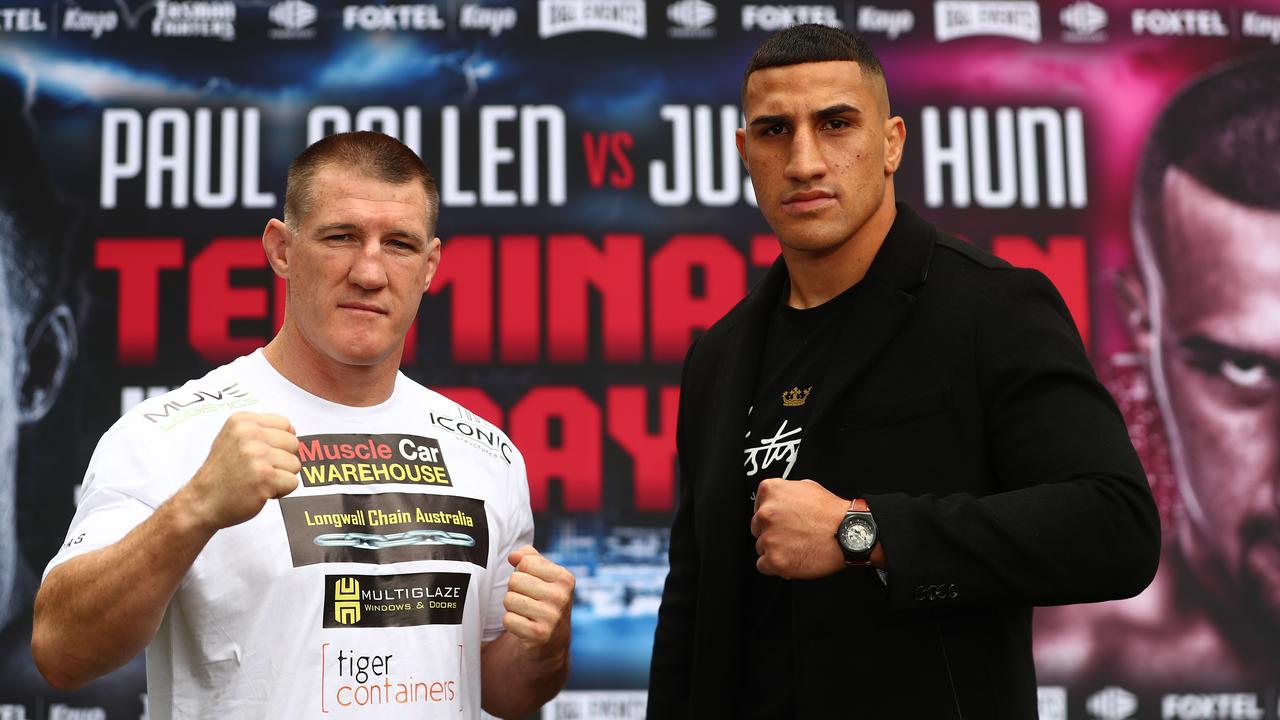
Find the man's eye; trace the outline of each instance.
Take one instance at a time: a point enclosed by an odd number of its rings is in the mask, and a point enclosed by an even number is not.
[[[1268,368],[1264,363],[1255,359],[1241,358],[1223,358],[1217,368],[1220,374],[1229,382],[1239,387],[1249,389],[1258,388],[1268,381]]]
[[[780,124],[775,124],[766,127],[761,134],[768,136],[779,135],[786,131],[785,125]]]
[[[851,126],[850,122],[846,120],[838,118],[833,118],[827,122],[827,127],[830,129],[835,129],[837,130],[846,128]]]

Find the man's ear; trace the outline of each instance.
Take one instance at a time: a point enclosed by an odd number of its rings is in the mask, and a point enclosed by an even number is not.
[[[906,136],[905,121],[899,116],[893,116],[885,120],[885,175],[892,175],[899,168],[903,155]]]
[[[288,245],[292,238],[292,234],[288,227],[282,221],[272,218],[267,224],[263,232],[262,241],[265,254],[275,274],[284,279],[288,279]]]
[[[424,282],[423,291],[424,295],[429,290],[430,284],[434,276],[438,269],[441,258],[441,241],[439,237],[433,237],[429,244],[427,252],[427,269]]]
[[[735,132],[735,141],[737,149],[744,166],[746,165],[745,148],[745,142],[746,136],[744,128],[738,128]]]
[[[1145,356],[1149,357],[1153,341],[1152,322],[1148,295],[1136,271],[1132,268],[1118,272],[1115,281],[1115,290],[1129,330],[1135,345]]]
[[[71,312],[65,305],[59,304],[36,321],[28,332],[24,355],[21,359],[18,406],[19,422],[24,424],[38,421],[46,415],[58,397],[77,352],[76,326]]]

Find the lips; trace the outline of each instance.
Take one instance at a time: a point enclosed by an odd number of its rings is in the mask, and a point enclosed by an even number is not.
[[[802,214],[822,209],[835,203],[834,194],[824,190],[813,189],[792,193],[784,198],[782,205],[784,211],[793,214]]]
[[[383,315],[387,314],[387,311],[378,305],[370,303],[356,301],[339,303],[339,308],[344,309]]]

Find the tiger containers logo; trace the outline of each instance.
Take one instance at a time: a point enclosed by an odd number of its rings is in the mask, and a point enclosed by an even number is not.
[[[412,435],[329,434],[299,437],[299,458],[302,465],[301,476],[304,486],[311,487],[351,484],[405,484],[435,486],[453,486],[439,443],[435,439]]]

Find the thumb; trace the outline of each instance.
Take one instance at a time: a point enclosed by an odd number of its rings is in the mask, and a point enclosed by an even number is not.
[[[540,556],[540,553],[531,545],[526,545],[510,553],[508,557],[508,561],[513,567],[517,567],[524,558],[530,556]]]

